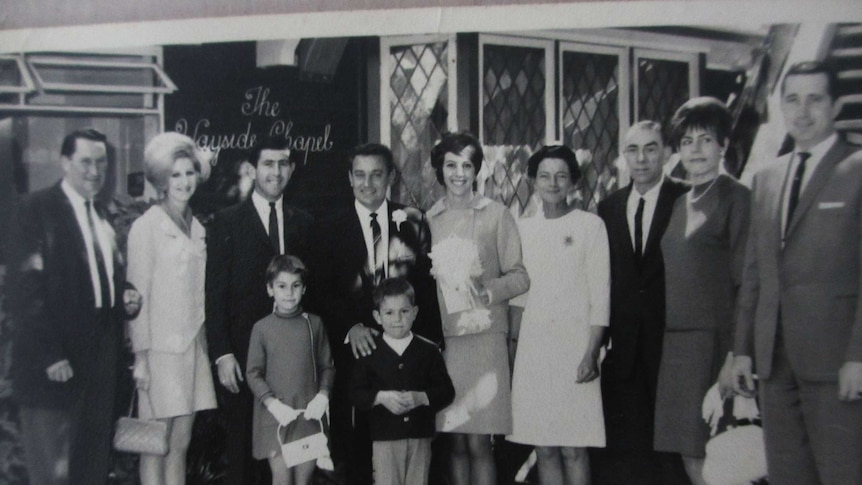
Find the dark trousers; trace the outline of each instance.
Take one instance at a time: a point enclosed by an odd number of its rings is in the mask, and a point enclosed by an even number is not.
[[[771,376],[761,382],[760,391],[770,485],[862,485],[862,401],[844,402],[838,400],[837,382],[819,382],[807,381],[798,377],[787,359],[787,352],[779,331],[776,341]]]
[[[26,457],[30,485],[64,485],[68,483],[68,475],[70,440],[70,417],[68,412],[62,410],[21,406],[19,410],[19,416],[22,435],[22,442]]]
[[[334,462],[339,470],[343,470],[347,485],[370,485],[372,481],[372,444],[367,413],[354,409],[349,398],[349,387],[352,371],[352,362],[354,358],[348,345],[343,347],[336,356],[336,376],[330,404],[331,428],[331,450]]]
[[[227,466],[225,473],[225,485],[268,485],[271,481],[268,462],[255,460],[252,455],[252,430],[254,397],[245,383],[241,381],[239,394],[233,394],[223,388],[220,384],[216,384],[219,394],[219,406],[224,419],[226,436],[225,451]]]
[[[655,400],[659,359],[655,356],[646,356],[642,344],[634,366],[629,376],[616,370],[612,352],[602,363],[601,382],[607,441],[607,448],[590,450],[591,466],[595,485],[685,485],[690,483],[678,454],[653,451]]]
[[[110,467],[111,447],[116,416],[115,398],[119,373],[120,335],[122,326],[109,311],[97,312],[93,331],[88,335],[89,349],[71,362],[74,375],[65,385],[75,386],[69,403],[56,403],[64,409],[53,409],[35,405],[21,405],[23,437],[30,473],[36,476],[30,483],[40,483],[35,480],[47,480],[41,483],[65,483],[64,476],[72,485],[102,485],[106,483]]]

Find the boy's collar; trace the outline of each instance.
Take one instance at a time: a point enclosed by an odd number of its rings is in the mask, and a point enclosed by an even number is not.
[[[404,352],[413,340],[414,336],[412,330],[408,335],[399,339],[394,338],[385,333],[382,334],[382,337],[385,343],[394,351],[399,355],[403,355]]]

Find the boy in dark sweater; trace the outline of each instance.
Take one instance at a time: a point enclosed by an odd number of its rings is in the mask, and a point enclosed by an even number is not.
[[[380,283],[374,294],[374,318],[383,327],[384,333],[376,338],[377,350],[367,357],[360,357],[355,364],[351,382],[350,397],[357,408],[369,412],[371,438],[373,442],[373,461],[374,481],[375,485],[427,485],[431,455],[431,441],[435,431],[435,414],[454,400],[455,391],[441,354],[434,343],[412,333],[411,328],[418,312],[413,287],[404,278],[390,278]]]

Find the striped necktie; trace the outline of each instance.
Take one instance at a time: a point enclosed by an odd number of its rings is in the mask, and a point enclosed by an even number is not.
[[[374,285],[376,286],[380,284],[384,277],[384,260],[381,228],[377,220],[377,213],[372,212],[370,215],[371,219],[370,226],[372,231],[373,247],[373,253]]]

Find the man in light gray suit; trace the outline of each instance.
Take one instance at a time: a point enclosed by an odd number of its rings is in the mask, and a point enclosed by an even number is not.
[[[840,139],[835,130],[835,76],[823,63],[807,62],[791,66],[781,84],[781,105],[787,129],[795,144],[794,150],[755,176],[752,187],[752,216],[737,321],[733,378],[735,391],[746,396],[754,394],[753,371],[758,372],[770,485],[842,484],[862,484],[862,295],[859,290],[862,267],[862,152]]]

